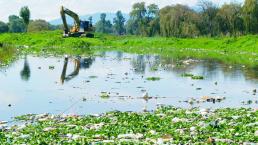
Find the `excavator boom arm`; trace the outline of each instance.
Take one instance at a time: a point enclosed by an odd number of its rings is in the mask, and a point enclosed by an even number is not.
[[[65,9],[62,5],[60,12],[64,27],[64,30],[66,34],[69,32],[68,24],[67,23],[65,14],[66,14],[73,18],[78,28],[79,26],[80,28],[80,20],[78,15],[72,11],[66,8]]]

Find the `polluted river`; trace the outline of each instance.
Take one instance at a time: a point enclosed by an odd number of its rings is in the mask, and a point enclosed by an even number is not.
[[[0,68],[0,120],[11,120],[16,116],[33,113],[34,114],[48,113],[55,114],[90,114],[99,113],[117,110],[122,111],[134,111],[139,112],[155,110],[160,105],[170,105],[178,107],[187,108],[199,107],[202,108],[238,108],[242,107],[249,108],[257,108],[258,98],[258,73],[258,69],[250,69],[243,65],[227,65],[216,61],[187,59],[178,61],[177,59],[162,57],[158,55],[148,55],[130,54],[113,51],[111,52],[102,52],[91,57],[68,56],[58,57],[42,57],[30,55],[21,57],[9,66]]]

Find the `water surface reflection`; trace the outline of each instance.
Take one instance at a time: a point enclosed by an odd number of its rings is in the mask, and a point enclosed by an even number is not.
[[[24,58],[17,61],[8,68],[1,71],[0,78],[0,113],[1,111],[0,120],[9,119],[14,116],[31,113],[43,113],[47,112],[56,114],[65,113],[85,114],[90,113],[99,113],[113,110],[130,111],[149,111],[161,104],[172,105],[182,107],[208,107],[212,108],[229,107],[257,107],[257,94],[253,91],[258,88],[258,67],[250,68],[243,66],[229,66],[222,63],[210,60],[192,60],[194,59],[180,60],[161,57],[157,55],[142,55],[130,54],[119,52],[106,52],[92,57],[64,57],[66,58],[25,56]],[[225,97],[225,100],[218,102],[217,101],[201,103],[195,103],[205,97]],[[204,76],[204,80],[195,80],[180,76],[184,73],[190,73],[196,75]],[[157,77],[162,78],[158,81],[148,81],[147,77]],[[104,98],[100,96],[103,92],[107,93],[109,97]],[[147,97],[142,97],[145,92],[149,93]],[[11,103],[11,107],[7,106]]]

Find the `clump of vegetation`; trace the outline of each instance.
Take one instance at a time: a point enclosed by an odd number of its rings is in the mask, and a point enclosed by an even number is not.
[[[0,66],[3,65],[5,65],[9,63],[13,60],[14,60],[16,55],[18,51],[17,49],[11,46],[6,45],[2,43],[0,43]]]
[[[16,116],[14,119],[18,121],[29,121],[31,118],[32,117],[36,115],[37,114],[25,114],[27,115]]]
[[[158,71],[158,66],[154,66],[149,69],[152,71]]]
[[[162,78],[158,77],[149,77],[147,78],[146,79],[146,80],[151,81],[158,81]]]
[[[194,80],[203,80],[205,78],[202,76],[192,76],[191,78]]]
[[[3,144],[89,144],[93,143],[102,144],[129,144],[127,143],[136,144],[199,144],[236,144],[255,143],[257,140],[256,122],[258,118],[258,111],[254,111],[251,109],[239,108],[241,109],[228,109],[230,108],[216,110],[200,109],[185,109],[170,107],[161,107],[152,113],[118,112],[116,111],[103,114],[90,115],[86,116],[68,115],[56,115],[44,114],[23,116],[21,119],[25,118],[28,123],[24,125],[16,125],[9,128],[5,127],[0,130],[0,143]]]
[[[101,96],[102,99],[106,99],[110,98],[110,95],[106,92],[101,92],[100,98]]]
[[[99,78],[97,76],[89,76],[90,80],[91,79]]]
[[[185,73],[180,76],[185,77],[189,77],[194,80],[203,80],[205,78],[202,76],[197,76],[189,73]]]
[[[180,76],[184,77],[193,77],[194,75],[189,73],[185,73]]]

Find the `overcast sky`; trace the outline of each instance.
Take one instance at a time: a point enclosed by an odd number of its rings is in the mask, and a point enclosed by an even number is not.
[[[160,8],[166,5],[177,4],[175,3],[185,4],[191,6],[195,6],[198,2],[198,0],[0,0],[0,21],[8,21],[8,16],[14,14],[18,15],[19,9],[23,6],[27,5],[31,11],[31,15],[32,19],[39,19],[52,20],[59,17],[59,11],[61,4],[68,8],[76,12],[81,15],[92,14],[98,12],[116,12],[117,10],[121,10],[127,14],[131,9],[132,4],[136,2],[140,2],[145,1],[147,4],[154,3],[158,4]],[[218,5],[220,5],[226,2],[228,3],[232,1],[244,1],[242,0],[211,0]]]

